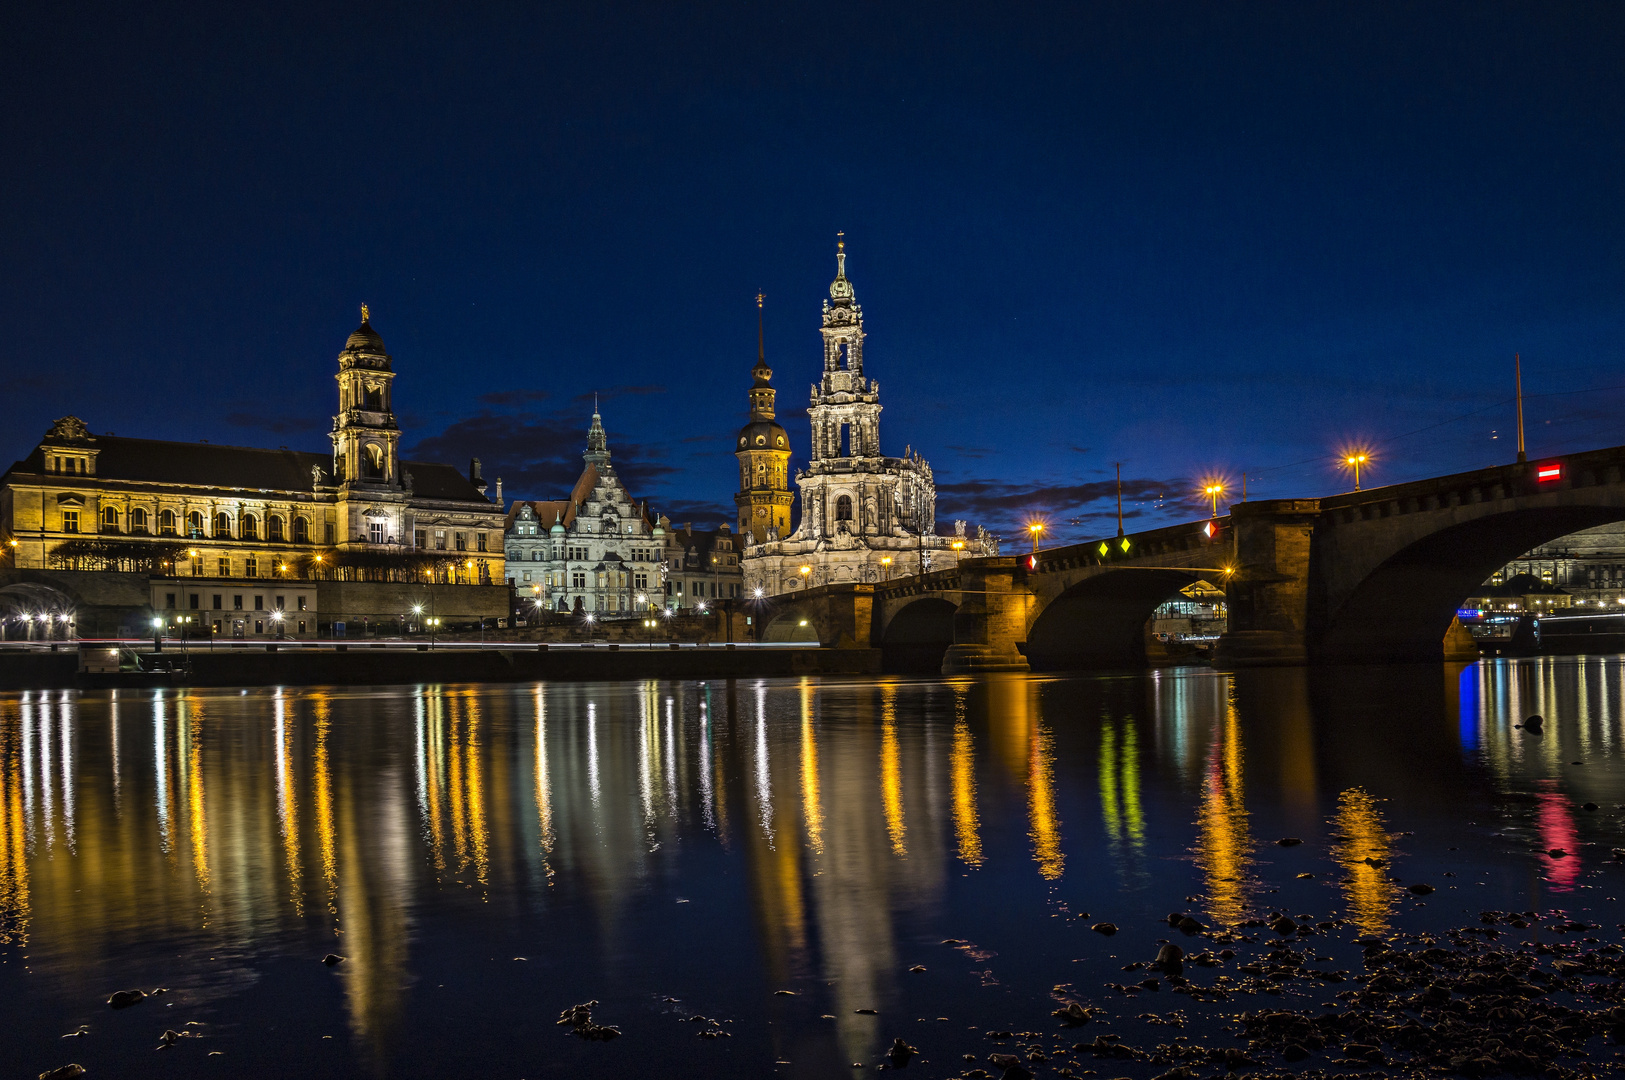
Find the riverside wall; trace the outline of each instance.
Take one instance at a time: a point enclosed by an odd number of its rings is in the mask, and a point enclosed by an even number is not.
[[[79,672],[78,649],[0,653],[0,690],[95,689],[99,688],[363,685],[387,685],[462,682],[600,681],[632,679],[720,679],[814,675],[869,675],[881,672],[880,649],[761,648],[612,648],[608,646],[551,650],[522,645],[507,649],[421,651],[371,648],[357,643],[339,651],[256,647],[193,651],[188,657],[190,674],[183,677],[124,672],[103,674]],[[178,651],[166,648],[166,655],[179,658]]]

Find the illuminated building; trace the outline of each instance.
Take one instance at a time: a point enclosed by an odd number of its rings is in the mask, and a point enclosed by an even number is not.
[[[810,408],[812,449],[809,465],[795,476],[801,499],[800,522],[794,533],[775,540],[776,513],[779,497],[772,486],[756,487],[756,477],[744,477],[736,502],[752,509],[744,565],[745,588],[779,594],[805,586],[845,582],[877,582],[888,576],[953,567],[961,556],[997,554],[997,541],[982,530],[967,538],[963,522],[956,522],[956,538],[936,533],[934,478],[929,464],[910,448],[900,457],[885,457],[880,450],[878,383],[865,377],[863,365],[864,332],[861,306],[846,275],[844,241],[838,245],[837,272],[821,314],[824,364],[821,382],[812,387]],[[757,384],[752,391],[752,422],[738,433],[735,449],[743,470],[772,470],[781,459],[764,451],[774,450],[783,429],[770,420],[772,397],[765,362],[759,362]],[[767,540],[758,538],[756,508],[766,508]],[[787,468],[788,446],[781,457]]]
[[[788,484],[791,452],[787,432],[775,419],[775,391],[771,384],[772,372],[765,360],[765,347],[760,320],[762,298],[759,294],[759,352],[757,364],[752,370],[753,383],[750,393],[750,422],[737,432],[735,455],[740,465],[740,489],[735,496],[740,534],[754,544],[780,540],[791,533],[791,510],[794,500]]]
[[[59,419],[35,449],[0,477],[0,541],[14,570],[100,571],[172,579],[211,578],[265,592],[261,579],[339,577],[352,581],[427,580],[461,585],[502,581],[500,482],[495,503],[488,498],[477,459],[466,476],[450,465],[399,460],[400,431],[392,407],[393,361],[363,307],[363,322],[349,337],[338,357],[339,412],[332,419],[330,454],[95,435],[76,416]],[[213,591],[181,582],[166,590],[193,599],[219,632],[231,634],[230,619],[208,614]],[[145,580],[132,591],[131,609],[149,604]]]

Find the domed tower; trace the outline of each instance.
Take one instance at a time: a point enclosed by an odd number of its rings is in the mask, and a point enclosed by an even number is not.
[[[771,384],[772,371],[765,362],[765,344],[762,320],[763,295],[758,294],[759,353],[757,365],[752,369],[753,385],[749,393],[750,422],[737,433],[735,454],[740,466],[740,489],[735,497],[740,533],[749,537],[747,543],[759,544],[768,540],[786,537],[791,533],[791,512],[794,496],[789,489],[790,444],[785,429],[774,420],[776,393]]]
[[[397,489],[401,487],[398,465],[399,429],[392,411],[392,362],[378,333],[371,327],[368,308],[362,305],[362,324],[350,335],[339,358],[339,414],[333,418],[333,480],[340,484]]]

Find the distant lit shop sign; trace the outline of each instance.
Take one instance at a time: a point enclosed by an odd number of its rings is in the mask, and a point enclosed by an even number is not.
[[[1457,611],[1458,618],[1477,618],[1482,616],[1483,612],[1481,609],[1474,609],[1462,608]]]
[[[1538,482],[1551,482],[1560,480],[1562,475],[1562,467],[1560,463],[1537,465],[1536,476]]]

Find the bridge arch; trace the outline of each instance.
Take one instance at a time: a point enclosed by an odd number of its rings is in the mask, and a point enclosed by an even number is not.
[[[915,672],[937,674],[942,670],[943,657],[954,640],[954,616],[958,606],[942,597],[921,596],[897,610],[885,625],[881,643],[884,670],[888,672]]]
[[[1457,523],[1412,540],[1368,568],[1356,580],[1341,582],[1332,574],[1321,575],[1320,596],[1311,596],[1311,652],[1327,659],[1380,661],[1437,658],[1460,604],[1499,569],[1526,552],[1578,531],[1625,520],[1625,505],[1562,505],[1508,510]],[[1332,554],[1317,549],[1311,559]]]
[[[792,604],[780,610],[767,621],[763,628],[761,641],[778,643],[799,642],[819,645],[824,639],[823,630],[816,612],[810,610],[808,606]]]
[[[1062,670],[1105,667],[1139,667],[1147,662],[1145,626],[1157,608],[1200,579],[1220,586],[1212,574],[1176,568],[1125,568],[1092,575],[1069,586],[1040,608],[1027,631],[1026,657],[1033,670]]]

